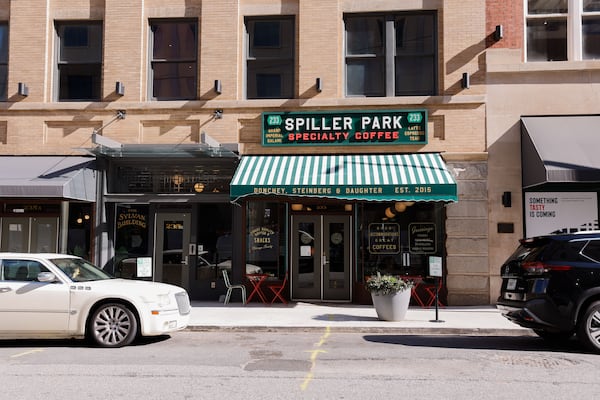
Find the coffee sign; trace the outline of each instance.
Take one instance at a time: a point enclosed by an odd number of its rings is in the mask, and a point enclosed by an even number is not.
[[[288,112],[262,113],[262,145],[267,146],[337,145],[370,145],[393,144],[427,144],[427,112],[424,110],[392,111],[360,111],[304,113]]]
[[[370,254],[398,254],[400,251],[400,226],[396,223],[371,223],[368,228],[369,250]]]

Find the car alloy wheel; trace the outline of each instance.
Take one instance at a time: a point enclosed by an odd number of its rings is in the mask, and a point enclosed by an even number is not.
[[[578,325],[578,336],[582,343],[589,349],[597,353],[600,353],[600,301],[598,301],[593,303],[588,307]]]
[[[90,329],[91,337],[98,346],[105,347],[120,347],[130,344],[134,339],[137,333],[137,321],[133,313],[127,306],[117,303],[111,303],[100,306],[94,313],[90,321]]]

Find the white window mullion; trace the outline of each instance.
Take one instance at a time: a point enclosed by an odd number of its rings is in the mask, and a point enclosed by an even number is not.
[[[568,7],[569,10],[567,24],[568,37],[567,50],[567,56],[569,61],[575,61],[582,60],[582,0],[569,0]]]
[[[396,45],[395,36],[395,22],[394,18],[386,18],[385,25],[385,35],[386,79],[386,96],[391,97],[395,96],[395,49]]]

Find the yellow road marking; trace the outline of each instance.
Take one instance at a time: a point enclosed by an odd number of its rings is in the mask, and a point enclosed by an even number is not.
[[[16,358],[44,351],[45,349],[40,348],[38,349],[34,349],[21,353],[15,354],[10,356],[10,358]]]
[[[314,366],[315,368],[317,358],[320,353],[326,353],[326,350],[312,349],[307,351],[307,352],[311,353],[310,357],[311,363],[311,367],[308,372],[301,386],[302,391],[306,390],[309,384],[314,377]],[[331,335],[330,326],[326,326],[325,332],[317,343],[315,343],[315,347],[320,347],[324,345],[327,339]],[[329,318],[332,319],[332,317],[330,314]]]

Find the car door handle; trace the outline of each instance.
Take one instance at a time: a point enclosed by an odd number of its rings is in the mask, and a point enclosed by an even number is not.
[[[0,289],[0,293],[4,293],[8,292],[12,290],[10,287],[1,287]]]

